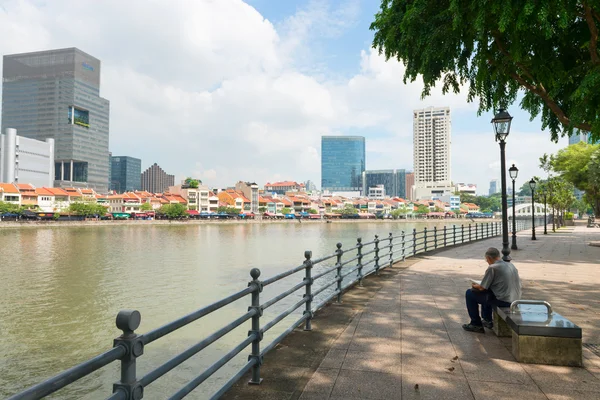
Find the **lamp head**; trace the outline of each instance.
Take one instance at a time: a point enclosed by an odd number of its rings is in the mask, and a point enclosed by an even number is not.
[[[518,171],[518,169],[515,165],[514,163],[509,169],[509,173],[510,177],[513,181],[517,179],[519,169]]]
[[[532,178],[529,183],[529,185],[532,191],[534,191],[536,187],[537,182]]]
[[[494,127],[496,141],[504,142],[509,134],[510,130],[511,122],[513,117],[504,109],[499,109],[498,112],[491,121]]]

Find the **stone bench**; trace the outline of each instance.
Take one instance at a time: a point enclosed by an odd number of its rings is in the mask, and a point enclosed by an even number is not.
[[[517,361],[527,363],[582,367],[582,331],[580,327],[559,314],[553,311],[550,304],[544,301],[532,300],[519,300],[512,303],[509,308],[494,307],[494,331],[498,337],[512,337],[512,352]]]

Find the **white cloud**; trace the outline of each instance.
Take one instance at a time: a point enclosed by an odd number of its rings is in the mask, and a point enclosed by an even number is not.
[[[451,106],[454,116],[474,117],[477,107],[466,102],[466,92],[443,96],[439,87],[426,100],[420,100],[422,82],[402,83],[404,67],[396,61],[388,61],[369,49],[356,54],[357,74],[345,79],[323,79],[319,71],[319,61],[313,51],[319,37],[338,37],[355,23],[360,8],[358,1],[347,2],[345,8],[335,9],[322,1],[313,1],[277,26],[240,0],[181,0],[174,2],[135,0],[78,1],[56,0],[41,5],[33,0],[8,0],[0,9],[0,48],[4,54],[74,46],[102,60],[102,95],[111,101],[110,147],[114,154],[141,157],[144,167],[156,162],[179,179],[190,175],[201,178],[208,185],[229,186],[241,179],[262,183],[282,179],[320,181],[320,136],[364,129],[376,134],[367,137],[368,168],[409,168],[412,164],[412,110],[424,106]],[[480,141],[481,136],[453,131],[454,180],[474,181],[482,185],[493,175],[493,168],[484,169],[499,157],[493,140]],[[537,136],[524,133],[530,142],[520,142],[519,159],[524,152],[540,151],[535,143]],[[545,147],[548,143],[545,134],[537,134]]]

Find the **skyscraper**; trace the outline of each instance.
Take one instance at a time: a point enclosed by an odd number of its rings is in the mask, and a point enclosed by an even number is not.
[[[369,188],[379,185],[383,185],[385,189],[385,195],[391,197],[397,197],[404,198],[406,195],[406,173],[404,169],[399,169],[395,170],[367,170],[363,172],[363,181],[362,186],[365,193],[368,192]]]
[[[492,179],[490,182],[489,190],[489,194],[490,196],[496,193],[498,193],[500,192],[500,188],[498,183],[498,179]]]
[[[174,186],[174,175],[170,175],[165,172],[161,167],[155,163],[151,166],[141,174],[141,182],[142,190],[147,191],[151,193],[161,193],[167,190],[170,186]]]
[[[76,48],[62,49],[3,56],[2,132],[7,128],[14,128],[24,137],[40,140],[55,139],[55,168],[54,185],[59,186],[91,187],[100,192],[108,191],[109,149],[109,101],[100,96],[100,61]]]
[[[405,185],[406,195],[406,199],[412,201],[414,200],[413,195],[413,187],[415,182],[414,173],[415,172],[408,172],[410,173],[406,173]]]
[[[115,191],[118,193],[122,193],[128,191],[135,191],[141,189],[141,160],[139,159],[127,156],[111,156],[111,182],[110,189]]]
[[[588,132],[577,130],[570,136],[569,137],[569,145],[575,144],[581,142],[583,142],[591,144],[596,144],[600,143],[599,141],[593,142]]]
[[[431,107],[413,111],[413,141],[415,185],[415,198],[418,199],[446,193],[452,193],[453,189],[451,179],[451,115],[449,107],[438,108]]]
[[[322,136],[322,160],[321,164],[322,174],[322,190],[351,192],[362,191],[362,174],[365,169],[365,138],[358,136]]]

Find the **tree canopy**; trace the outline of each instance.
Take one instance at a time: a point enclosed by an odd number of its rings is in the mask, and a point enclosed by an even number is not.
[[[565,0],[515,0],[493,1],[465,0],[382,0],[381,7],[370,27],[375,31],[373,46],[388,58],[396,58],[406,66],[404,81],[413,81],[421,75],[424,83],[423,97],[430,94],[432,87],[441,82],[443,92],[459,92],[461,85],[468,85],[468,101],[479,99],[479,113],[507,107],[516,101],[520,90],[525,93],[519,105],[534,118],[540,115],[543,129],[548,129],[554,142],[563,134],[571,135],[576,128],[591,132],[593,139],[600,139],[600,56],[598,50],[598,25],[600,21],[600,6],[597,1]]]
[[[180,218],[187,217],[186,208],[183,204],[177,203],[173,204],[166,204],[161,207],[158,211],[169,219],[175,219]]]
[[[585,191],[585,199],[591,205],[594,210],[595,215],[600,215],[600,145],[592,145],[582,142],[580,142],[560,150],[554,155],[549,155],[545,154],[540,159],[541,167],[550,173],[557,173],[561,178],[570,183],[579,190]]]
[[[74,202],[69,205],[68,210],[69,213],[72,213],[86,217],[99,217],[104,216],[107,212],[107,207],[101,204],[94,203],[90,202]]]

